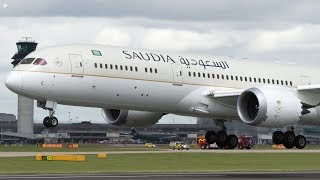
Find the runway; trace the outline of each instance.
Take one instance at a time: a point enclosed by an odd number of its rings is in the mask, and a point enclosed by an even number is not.
[[[99,174],[95,175],[91,174],[82,174],[84,175],[79,174],[61,175],[60,174],[54,175],[9,175],[11,176],[1,175],[0,180],[3,179],[52,179],[81,180],[91,179],[98,180],[109,179],[124,180],[141,179],[164,180],[172,179],[179,180],[192,180],[196,179],[205,180],[213,179],[218,180],[241,179],[262,179],[267,180],[282,179],[280,180],[287,179],[319,179],[320,172],[303,172],[281,173],[283,172],[275,173],[268,173],[263,172],[259,173],[196,173],[198,174],[192,173],[152,173],[130,174]]]
[[[259,150],[255,149],[249,150],[218,150],[203,150],[199,149],[185,150],[172,150],[168,149],[168,150],[146,151],[111,151],[83,152],[0,152],[0,157],[19,157],[34,156],[38,154],[44,155],[61,154],[97,154],[101,153],[112,154],[136,154],[155,153],[153,154],[160,153],[320,153],[320,149],[305,149],[301,150],[297,149],[275,149]]]

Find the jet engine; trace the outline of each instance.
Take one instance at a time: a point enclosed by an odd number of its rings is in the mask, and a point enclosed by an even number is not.
[[[163,115],[163,113],[150,112],[140,111],[127,110],[111,109],[102,109],[102,113],[104,118],[108,123],[119,126],[121,125],[128,126],[136,126],[134,127],[141,126],[149,126],[157,123]]]
[[[237,108],[238,114],[242,121],[249,125],[267,127],[280,127],[292,125],[298,122],[303,110],[300,101],[297,96],[296,91],[287,88],[279,87],[260,87],[258,88],[251,88],[244,91],[239,97],[237,103]]]

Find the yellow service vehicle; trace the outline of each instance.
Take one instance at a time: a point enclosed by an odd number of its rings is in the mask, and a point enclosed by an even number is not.
[[[169,147],[174,150],[176,149],[179,150],[183,150],[184,149],[189,150],[190,146],[187,144],[181,143],[183,142],[176,141],[174,142],[170,142]]]
[[[150,143],[146,143],[145,146],[147,148],[155,148],[157,146],[154,144]]]

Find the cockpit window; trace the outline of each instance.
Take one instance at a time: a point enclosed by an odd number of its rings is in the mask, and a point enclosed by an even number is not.
[[[35,65],[39,65],[43,66],[47,64],[46,60],[42,58],[37,58],[33,64]]]
[[[31,64],[34,60],[36,58],[28,58],[21,60],[20,64]]]

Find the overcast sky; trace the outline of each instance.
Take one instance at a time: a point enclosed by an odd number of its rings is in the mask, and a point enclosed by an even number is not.
[[[143,0],[116,0],[112,1],[100,0],[0,0],[0,62],[0,100],[0,112],[17,114],[17,100],[16,95],[7,90],[3,83],[5,75],[12,68],[10,59],[16,51],[15,42],[24,36],[30,36],[39,43],[38,48],[52,45],[76,43],[94,43],[115,45],[149,49],[186,52],[191,52],[252,58],[252,59],[273,61],[294,62],[301,64],[309,64],[319,65],[320,51],[320,1],[269,0],[265,1],[243,0],[223,0],[219,1],[211,0],[199,0],[195,1],[181,0],[163,0],[159,1]],[[68,121],[68,112],[71,112],[71,118],[84,121],[104,122],[99,109],[58,106],[57,117],[62,121]],[[184,122],[189,123],[194,122],[194,119],[170,116],[162,119],[162,123],[180,123]],[[47,115],[46,111],[36,108],[35,119],[39,123]],[[9,7],[2,8],[5,2]]]

